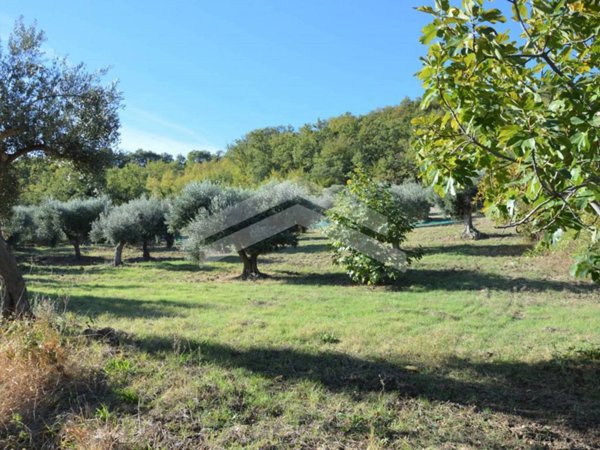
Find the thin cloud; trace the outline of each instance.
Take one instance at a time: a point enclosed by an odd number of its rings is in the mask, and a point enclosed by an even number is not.
[[[200,141],[187,139],[178,139],[136,128],[125,125],[121,130],[121,147],[126,150],[133,151],[141,148],[159,153],[180,154],[186,155],[189,151],[200,148],[215,152],[218,150]]]
[[[206,136],[198,132],[173,121],[169,120],[143,109],[135,107],[127,107],[126,111],[126,115],[136,119],[137,120],[141,120],[145,122],[149,122],[160,127],[177,133],[181,135],[184,135],[196,141],[203,142],[208,142],[209,140]]]
[[[173,154],[185,154],[194,149],[204,149],[217,152],[217,147],[211,144],[207,137],[197,131],[141,108],[129,106],[125,110],[122,115],[123,126],[121,132],[121,139],[122,147],[127,150],[134,150],[141,148],[158,152],[165,152]]]

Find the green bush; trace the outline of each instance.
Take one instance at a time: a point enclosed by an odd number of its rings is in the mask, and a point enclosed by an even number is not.
[[[406,260],[388,259],[389,250],[399,250],[406,238],[406,234],[414,228],[415,218],[410,216],[400,207],[400,203],[395,200],[389,185],[374,183],[363,171],[357,170],[343,191],[339,193],[334,206],[327,213],[331,223],[327,230],[332,242],[334,263],[345,267],[347,273],[353,281],[371,285],[387,282],[398,279],[407,266],[414,260],[420,258],[420,251],[404,251]],[[381,250],[381,258],[376,259],[358,250],[354,244],[358,231],[361,235],[361,241],[366,242],[376,242]]]

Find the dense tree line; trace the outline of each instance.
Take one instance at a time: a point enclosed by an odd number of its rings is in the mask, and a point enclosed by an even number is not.
[[[65,201],[75,198],[106,195],[116,204],[126,203],[143,195],[165,198],[178,194],[190,182],[207,180],[218,183],[244,187],[253,187],[271,179],[292,179],[309,181],[324,187],[345,183],[354,169],[360,167],[368,171],[374,179],[395,183],[416,179],[418,169],[415,155],[411,148],[412,131],[411,120],[419,114],[418,102],[406,98],[398,105],[379,109],[362,116],[347,114],[305,125],[297,129],[289,126],[270,127],[251,131],[230,145],[225,153],[213,153],[206,150],[192,150],[186,157],[163,154],[141,149],[134,152],[106,151],[105,156],[108,162],[106,170],[90,172],[81,171],[73,162],[62,160],[50,160],[45,156],[35,155],[17,160],[15,166],[19,187],[21,204],[36,205],[49,198]]]

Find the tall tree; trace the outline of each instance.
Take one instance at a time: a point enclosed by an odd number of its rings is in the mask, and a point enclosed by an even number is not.
[[[598,243],[600,216],[600,44],[596,38],[600,33],[600,2],[578,0],[505,0],[513,8],[509,25],[496,25],[508,20],[499,9],[487,9],[485,0],[464,0],[461,7],[451,6],[449,0],[435,0],[435,6],[419,8],[433,16],[433,21],[423,29],[422,42],[430,46],[419,75],[425,86],[424,106],[437,101],[445,113],[418,120],[420,138],[418,144],[427,177],[449,188],[454,184],[466,186],[479,170],[484,170],[487,179],[484,193],[489,209],[503,216],[507,226],[527,224],[543,232],[548,240],[567,229],[589,232],[591,254],[575,272],[579,274],[590,274],[600,281],[600,247]]]
[[[3,212],[7,212],[17,193],[12,189],[16,185],[13,163],[32,154],[44,155],[50,158],[69,160],[84,168],[97,168],[106,162],[107,153],[101,149],[108,149],[118,140],[120,96],[115,84],[103,85],[102,80],[105,71],[89,73],[83,64],[71,65],[63,58],[50,58],[43,53],[44,32],[18,21],[5,46],[0,46],[0,196]],[[0,276],[3,280],[4,292],[1,311],[3,316],[22,316],[30,312],[26,286],[15,259],[3,238],[0,238]]]

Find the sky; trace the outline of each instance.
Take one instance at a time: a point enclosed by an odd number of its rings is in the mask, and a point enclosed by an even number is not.
[[[222,150],[252,129],[281,125],[299,126],[348,112],[359,115],[381,107],[397,104],[406,96],[414,98],[421,94],[420,82],[414,76],[420,67],[419,57],[426,51],[419,42],[420,30],[428,21],[428,16],[413,9],[416,5],[429,4],[431,0],[175,0],[51,0],[0,0],[0,39],[5,40],[17,18],[22,15],[26,23],[36,21],[47,37],[46,49],[51,54],[66,55],[72,63],[84,62],[90,70],[111,67],[105,81],[118,80],[124,99],[121,115],[121,149],[130,150],[141,149],[184,155],[192,149]]]

